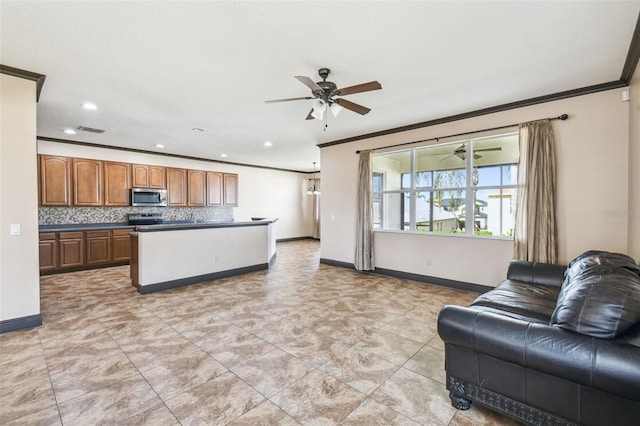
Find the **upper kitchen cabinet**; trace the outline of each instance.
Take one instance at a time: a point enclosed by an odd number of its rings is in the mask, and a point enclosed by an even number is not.
[[[165,168],[160,166],[133,164],[132,167],[132,187],[141,188],[149,188],[166,189],[166,177]]]
[[[223,177],[224,189],[224,205],[227,206],[238,207],[238,175],[234,174],[224,173]]]
[[[206,206],[207,184],[206,172],[199,170],[188,170],[188,206]]]
[[[207,206],[222,206],[223,202],[223,174],[218,172],[207,172],[206,176],[207,182]]]
[[[41,206],[71,206],[71,159],[67,157],[41,155],[39,165],[40,202]]]
[[[187,170],[182,169],[166,168],[168,206],[187,206]]]
[[[130,206],[130,198],[131,165],[128,163],[112,162],[104,162],[104,206]]]
[[[103,166],[102,161],[85,159],[74,158],[72,164],[74,186],[73,197],[73,205],[78,206],[103,206],[103,190],[102,186],[103,178]]]

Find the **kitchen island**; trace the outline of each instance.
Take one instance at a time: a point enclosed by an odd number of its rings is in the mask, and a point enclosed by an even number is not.
[[[264,219],[245,222],[191,223],[137,226],[135,232],[131,232],[131,273],[132,285],[136,287],[141,294],[145,294],[259,270],[267,269],[270,262],[277,252],[273,227],[277,219]]]

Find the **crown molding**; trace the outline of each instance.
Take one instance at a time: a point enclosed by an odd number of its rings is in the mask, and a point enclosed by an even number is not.
[[[12,67],[0,64],[0,73],[29,80],[36,82],[36,102],[40,101],[39,100],[43,85],[46,78],[46,75],[36,73]]]

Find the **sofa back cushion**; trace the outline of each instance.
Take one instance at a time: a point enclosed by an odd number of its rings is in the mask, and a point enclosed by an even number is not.
[[[640,322],[640,269],[631,258],[623,254],[602,252],[587,252],[570,263],[567,269],[556,307],[552,315],[550,323],[559,327],[583,334],[599,338],[612,338],[622,335]]]

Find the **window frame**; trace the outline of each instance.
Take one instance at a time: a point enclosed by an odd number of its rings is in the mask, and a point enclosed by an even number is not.
[[[383,176],[382,190],[378,191],[372,190],[372,200],[374,194],[380,198],[380,205],[383,205],[385,196],[391,194],[398,194],[401,201],[400,210],[401,223],[399,229],[385,228],[384,208],[380,208],[380,227],[372,229],[376,232],[409,233],[413,234],[479,238],[485,238],[513,240],[513,236],[505,235],[503,211],[504,194],[505,190],[513,190],[517,193],[518,183],[505,184],[503,167],[511,167],[515,166],[517,175],[517,163],[503,163],[485,166],[474,166],[473,162],[474,154],[474,146],[476,142],[498,137],[518,136],[518,132],[511,132],[499,135],[494,135],[439,144],[386,152],[374,155],[396,154],[409,151],[410,159],[410,171],[406,173],[400,173],[399,189],[385,190],[385,172],[374,169],[372,173]],[[460,187],[434,187],[434,173],[439,170],[416,171],[416,152],[428,148],[460,145],[465,144],[466,153],[463,170],[465,170],[465,185]],[[464,192],[464,206],[473,206],[473,208],[464,208],[464,215],[465,227],[464,232],[456,233],[439,232],[434,230],[433,204],[434,196],[437,192]],[[475,233],[476,209],[475,205],[476,197],[476,192],[494,190],[499,192],[500,196],[499,222],[500,226],[500,235],[491,235],[479,234]],[[430,193],[429,231],[417,231],[416,210],[418,193]],[[500,179],[498,185],[483,185],[473,184],[474,168],[480,169],[484,167],[500,167]],[[416,173],[430,173],[430,186],[417,186]],[[408,194],[409,200],[409,214],[408,229],[406,228],[405,213],[405,198]],[[408,173],[411,177],[409,188],[403,185],[404,178]],[[458,169],[445,169],[449,170],[460,170]],[[456,216],[457,221],[461,220]]]

